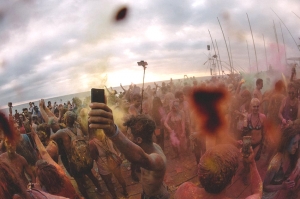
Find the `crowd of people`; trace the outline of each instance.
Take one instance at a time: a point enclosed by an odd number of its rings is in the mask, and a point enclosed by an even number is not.
[[[194,154],[197,167],[200,187],[188,181],[180,185],[172,197],[177,199],[196,198],[228,198],[226,191],[235,176],[240,176],[244,184],[251,187],[251,194],[246,198],[298,198],[300,170],[299,151],[300,129],[299,83],[293,74],[289,80],[279,78],[274,80],[273,88],[269,77],[265,79],[256,77],[253,86],[239,74],[233,74],[225,77],[215,77],[201,82],[194,77],[181,80],[170,80],[159,85],[154,82],[154,87],[149,86],[144,89],[132,84],[126,90],[121,83],[122,92],[118,93],[115,89],[105,87],[106,93],[106,103],[91,102],[90,97],[82,100],[76,97],[64,104],[46,103],[42,98],[37,106],[30,102],[29,107],[8,116],[0,113],[1,140],[0,171],[0,198],[89,198],[84,180],[87,176],[95,186],[100,198],[105,194],[92,168],[96,165],[98,174],[104,182],[112,198],[117,198],[115,186],[112,181],[113,175],[122,188],[123,197],[128,197],[127,187],[121,171],[121,164],[125,158],[131,163],[131,179],[142,184],[141,199],[168,199],[171,195],[164,180],[167,169],[167,158],[164,152],[166,142],[170,142],[173,158],[181,159],[190,153]],[[219,101],[221,109],[217,109],[221,118],[217,118],[212,110],[207,111],[208,103],[200,104],[206,100],[211,100],[212,93],[221,93],[225,100]],[[222,125],[216,134],[202,127],[213,119],[212,126]],[[73,186],[68,175],[75,179],[78,189]],[[266,80],[269,88],[262,92]],[[203,100],[193,97],[198,93]],[[250,144],[245,144],[250,135]],[[206,114],[206,119],[200,116]]]

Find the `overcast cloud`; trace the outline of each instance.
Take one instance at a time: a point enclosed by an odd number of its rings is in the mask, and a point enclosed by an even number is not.
[[[208,59],[207,55],[214,55],[213,49],[208,53],[206,46],[211,44],[208,28],[214,40],[217,41],[221,59],[225,62],[229,63],[225,44],[217,18],[218,17],[222,25],[228,43],[230,42],[234,65],[238,70],[247,71],[256,71],[256,66],[252,40],[246,13],[249,15],[258,56],[259,70],[267,69],[265,59],[263,34],[267,50],[268,63],[277,68],[283,68],[285,55],[279,18],[272,12],[271,8],[279,15],[291,32],[298,45],[300,34],[300,5],[299,0],[288,0],[282,1],[266,0],[262,1],[256,0],[251,1],[233,0],[152,0],[126,1],[116,0],[112,2],[107,0],[49,0],[45,1],[31,0],[0,0],[0,106],[6,106],[8,102],[16,103],[35,99],[51,97],[86,91],[93,87],[101,87],[107,77],[106,86],[116,86],[142,82],[143,69],[135,63],[143,59],[149,63],[144,81],[149,82],[172,78],[181,78],[185,74],[192,76],[210,75],[208,64],[203,65]],[[285,42],[287,57],[299,57],[299,50],[283,24],[281,24]],[[117,10],[125,5],[129,8],[126,20],[119,22],[113,20]],[[273,19],[276,27],[280,51],[279,56],[273,25]],[[246,40],[249,46],[251,65],[249,68],[249,63]]]

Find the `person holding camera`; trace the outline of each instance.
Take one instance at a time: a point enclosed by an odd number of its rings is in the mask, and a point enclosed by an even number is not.
[[[125,124],[133,136],[133,141],[130,141],[123,133],[119,131],[118,127],[114,124],[114,120],[112,111],[105,103],[90,103],[91,110],[89,113],[89,127],[92,129],[103,129],[107,137],[111,140],[121,153],[123,153],[130,162],[137,164],[141,167],[141,180],[143,191],[141,198],[144,199],[168,199],[170,195],[163,183],[164,178],[166,171],[166,157],[160,147],[152,141],[152,137],[155,130],[155,123],[148,115],[139,115],[131,117]]]

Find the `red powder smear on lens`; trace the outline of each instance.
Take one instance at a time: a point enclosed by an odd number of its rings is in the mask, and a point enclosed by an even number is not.
[[[1,128],[3,132],[5,137],[9,140],[11,141],[15,139],[16,135],[15,137],[14,128],[14,124],[11,118],[11,121],[6,117],[4,113],[0,112],[0,128]]]
[[[281,130],[278,126],[278,124],[274,124],[272,123],[267,119],[264,125],[265,131],[266,135],[265,133],[266,139],[270,142],[267,144],[272,145],[269,147],[274,147],[278,146],[281,138],[281,134],[282,134]]]
[[[228,96],[227,91],[223,88],[204,88],[200,87],[193,90],[191,95],[190,102],[192,110],[195,110],[198,120],[201,124],[202,128],[206,134],[214,135],[218,133],[219,130],[225,127],[225,114],[222,109],[226,104]]]
[[[126,18],[127,12],[128,10],[126,6],[125,6],[121,8],[120,8],[117,13],[115,17],[116,22],[117,21],[120,21]]]

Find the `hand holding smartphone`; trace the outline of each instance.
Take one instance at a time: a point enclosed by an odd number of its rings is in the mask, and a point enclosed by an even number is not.
[[[100,89],[92,88],[91,91],[91,102],[106,103],[104,89]]]

